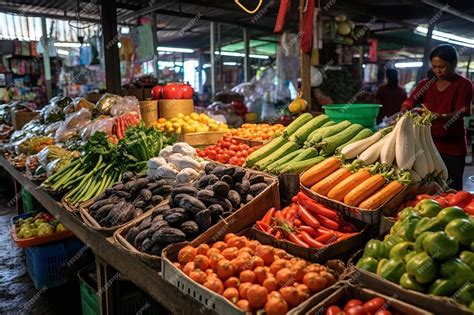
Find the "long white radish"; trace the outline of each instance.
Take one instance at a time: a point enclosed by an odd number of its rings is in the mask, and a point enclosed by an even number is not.
[[[426,136],[427,131],[430,127],[431,126],[424,125],[420,125],[419,128],[419,136],[420,140],[423,150],[425,153],[424,158],[425,156],[425,160],[427,171],[427,175],[432,174],[435,170],[433,158],[431,151],[427,143]]]
[[[402,170],[407,170],[411,169],[414,163],[415,159],[415,149],[413,129],[413,120],[405,114],[398,123],[399,125],[397,130],[396,139],[396,150],[395,154],[398,167]]]
[[[399,126],[398,122],[395,127],[392,131],[392,132],[388,134],[388,137],[383,146],[380,153],[380,162],[385,164],[392,165],[393,162],[395,158],[396,135],[397,130]]]
[[[365,139],[360,140],[352,143],[346,146],[341,150],[341,154],[343,155],[345,159],[350,159],[354,158],[372,145],[381,139],[383,135],[381,131],[378,131],[371,136]]]
[[[381,139],[380,140],[369,147],[364,151],[361,154],[358,158],[362,161],[364,165],[368,165],[373,163],[377,161],[379,158],[381,150],[388,138],[390,134],[390,133],[386,135]]]
[[[417,183],[421,181],[422,179],[421,175],[418,173],[413,169],[411,169],[410,172],[411,178],[411,182],[413,183]]]
[[[441,176],[442,179],[447,180],[448,178],[448,171],[446,166],[437,148],[436,147],[432,138],[431,131],[431,127],[430,129],[429,125],[426,134],[426,141],[427,141],[431,151],[432,156],[434,163],[436,174]]]
[[[427,155],[426,151],[423,147],[422,143],[422,139],[420,139],[424,134],[422,136],[420,132],[422,127],[422,126],[421,126],[417,124],[413,125],[414,134],[415,148],[415,154],[416,156],[415,161],[413,165],[413,171],[414,169],[419,177],[423,178],[427,176],[428,174],[427,158],[426,155]]]

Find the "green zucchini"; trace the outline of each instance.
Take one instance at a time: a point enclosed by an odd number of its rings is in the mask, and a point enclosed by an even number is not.
[[[285,137],[289,137],[294,133],[300,128],[312,119],[312,115],[309,113],[303,113],[301,115],[288,125],[284,132]]]
[[[318,151],[314,148],[308,148],[306,149],[300,149],[304,151],[301,152],[295,157],[291,160],[286,162],[287,163],[282,164],[273,171],[280,172],[286,167],[293,163],[309,159],[318,156]]]
[[[344,130],[352,125],[352,124],[350,121],[346,120],[344,120],[329,128],[322,134],[322,140],[323,140],[336,134]]]
[[[293,133],[289,139],[291,141],[297,142],[303,144],[311,133],[319,128],[324,124],[329,121],[329,117],[326,115],[322,114],[322,115],[317,116],[312,119],[294,133]]]
[[[251,153],[247,158],[244,166],[247,167],[251,167],[257,162],[266,157],[279,148],[289,141],[283,137],[281,136],[272,140],[267,144],[263,146],[257,150]]]
[[[280,174],[289,173],[294,173],[298,174],[304,171],[314,165],[319,163],[324,160],[325,160],[325,157],[319,156],[312,158],[294,163],[292,163],[283,169],[280,173]]]
[[[323,132],[327,128],[336,124],[334,121],[328,121],[325,123],[317,129],[312,132],[307,138],[305,142],[305,147],[309,147],[312,146],[313,143],[312,138],[316,137],[319,133]]]
[[[340,154],[341,150],[347,145],[352,143],[369,137],[373,135],[373,131],[372,130],[368,128],[364,128],[355,136],[349,141],[343,144],[336,148],[335,153],[336,154]]]
[[[336,134],[332,136],[326,138],[321,144],[321,155],[326,156],[332,155],[335,151],[337,147],[347,142],[357,135],[364,127],[359,124],[354,124]]]
[[[298,148],[297,144],[293,142],[289,142],[287,141],[286,143],[271,154],[257,162],[254,166],[256,168],[260,170],[264,169],[269,165],[276,161],[282,157],[291,153],[292,152],[297,150]]]
[[[299,149],[295,151],[282,157],[265,168],[265,171],[270,172],[274,171],[275,170],[282,165],[286,164],[286,163],[299,155],[305,149]]]

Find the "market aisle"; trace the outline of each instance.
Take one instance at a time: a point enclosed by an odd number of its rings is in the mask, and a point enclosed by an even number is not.
[[[17,247],[11,238],[10,229],[11,231],[10,220],[16,213],[15,208],[6,206],[10,198],[6,196],[5,189],[0,188],[0,282],[0,314],[81,314],[81,305],[79,291],[79,286],[77,281],[67,285],[45,291],[40,290],[36,290],[30,278],[26,272],[25,259],[23,251]]]

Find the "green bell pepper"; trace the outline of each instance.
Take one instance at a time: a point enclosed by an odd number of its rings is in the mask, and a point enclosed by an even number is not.
[[[437,218],[428,218],[426,217],[419,220],[415,229],[414,236],[416,239],[422,233],[428,231],[435,232],[444,230],[445,225],[442,221]]]
[[[471,220],[467,219],[455,219],[446,225],[445,230],[446,234],[453,237],[461,244],[469,247],[474,240],[474,224]]]
[[[421,252],[413,256],[408,262],[406,268],[407,273],[414,277],[415,277],[416,281],[422,284],[426,284],[432,281],[436,278],[437,274],[437,266],[432,258],[425,252]]]
[[[379,262],[377,266],[376,273],[378,275],[380,275],[382,269],[388,261],[390,259],[384,258],[382,258]]]
[[[398,235],[404,239],[412,242],[415,241],[414,233],[418,223],[421,219],[417,217],[408,217],[402,221],[399,228],[397,232],[397,236]]]
[[[466,264],[474,271],[474,253],[470,251],[462,251],[459,256],[460,260]]]
[[[398,232],[398,230],[401,224],[401,221],[399,220],[397,220],[394,225],[390,228],[390,234],[392,235],[396,235]]]
[[[379,261],[376,259],[372,257],[363,257],[361,258],[360,258],[356,265],[357,267],[370,272],[375,273],[376,273],[377,268]]]
[[[405,241],[395,245],[390,251],[389,256],[390,259],[397,257],[403,259],[406,255],[414,250],[414,244],[411,242]]]
[[[420,292],[424,292],[426,291],[426,287],[421,284],[417,282],[415,278],[407,273],[404,273],[400,279],[400,283],[399,283],[403,288]]]
[[[431,199],[423,199],[416,204],[415,209],[417,209],[422,217],[435,217],[442,209],[441,205],[436,201]]]
[[[454,281],[450,280],[440,279],[436,279],[431,285],[428,291],[428,293],[438,296],[452,296],[455,291],[456,293],[457,287]]]
[[[401,276],[405,273],[405,264],[401,258],[395,257],[397,258],[390,259],[386,261],[382,262],[383,259],[379,262],[379,266],[382,263],[382,265],[377,267],[377,274],[383,278],[390,281],[398,284],[400,281]]]
[[[454,238],[449,236],[445,232],[440,231],[429,234],[425,237],[423,241],[423,248],[434,258],[440,260],[445,260],[452,257],[457,253],[458,249],[458,242]]]
[[[474,273],[469,266],[459,259],[457,258],[451,258],[442,264],[440,269],[440,273],[443,278],[453,280],[458,288],[465,284],[467,282],[474,282]]]
[[[472,243],[471,241],[470,247],[470,251],[474,252],[474,240]]]
[[[445,208],[438,213],[437,218],[438,218],[443,221],[446,225],[453,220],[459,218],[468,219],[468,216],[465,211],[462,208],[455,206],[451,207]]]
[[[399,221],[403,221],[404,219],[412,217],[416,217],[421,218],[419,211],[412,207],[408,207],[399,212],[398,217],[399,217]]]
[[[406,263],[415,255],[419,252],[413,251],[408,253],[403,257],[403,259],[405,262]]]
[[[469,306],[469,310],[473,312],[474,312],[474,301],[472,301]]]
[[[455,298],[463,303],[463,304],[468,305],[473,301],[474,301],[474,284],[470,283],[466,283],[463,287],[458,290],[455,295]]]
[[[416,252],[422,252],[424,251],[423,242],[426,237],[434,233],[435,232],[422,232],[417,238],[415,242],[414,248]]]
[[[373,239],[368,242],[367,243],[365,247],[363,256],[366,257],[372,257],[378,259],[384,258],[388,257],[388,253],[383,242],[375,239]]]
[[[398,243],[403,242],[403,240],[400,236],[396,235],[386,235],[383,241],[384,245],[389,253],[392,248],[392,247]]]

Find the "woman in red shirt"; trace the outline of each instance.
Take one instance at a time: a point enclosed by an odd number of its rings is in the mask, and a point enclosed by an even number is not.
[[[473,96],[472,82],[467,79],[455,73],[458,55],[456,49],[450,45],[438,45],[430,54],[431,67],[434,75],[434,77],[421,80],[416,87],[410,96],[402,105],[402,110],[412,109],[415,105],[423,104],[436,115],[431,128],[433,139],[448,169],[449,176],[448,183],[453,189],[462,190],[465,159],[467,151],[466,129],[465,129],[463,117],[471,115],[471,104]]]

